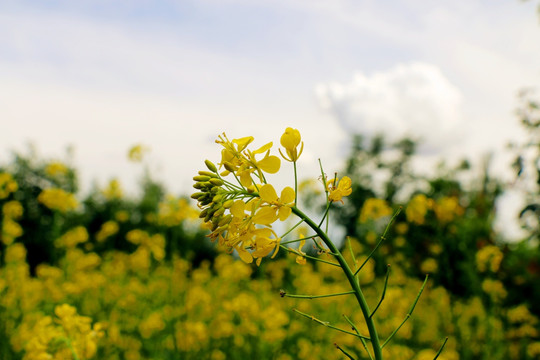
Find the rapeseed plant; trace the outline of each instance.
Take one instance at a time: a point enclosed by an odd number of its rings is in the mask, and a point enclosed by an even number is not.
[[[344,315],[353,331],[340,328],[297,309],[295,312],[324,326],[357,337],[371,359],[379,360],[383,358],[383,348],[410,317],[427,282],[427,277],[403,321],[396,324],[393,332],[381,344],[373,317],[385,298],[390,270],[389,265],[380,300],[372,311],[362,291],[359,274],[385,238],[389,226],[371,253],[361,262],[356,260],[350,247],[351,259],[347,260],[328,235],[328,212],[334,203],[341,202],[352,193],[352,181],[348,176],[327,178],[321,165],[321,178],[326,200],[326,209],[321,220],[316,222],[297,207],[297,161],[303,150],[303,144],[299,130],[287,128],[279,140],[284,150],[278,149],[283,159],[294,164],[294,188],[286,186],[279,195],[265,174],[274,174],[280,170],[281,162],[278,157],[270,154],[274,143],[270,142],[255,150],[248,148],[255,139],[250,136],[231,140],[223,133],[215,142],[222,146],[221,159],[217,166],[209,160],[204,161],[208,170],[202,170],[193,178],[197,192],[192,195],[201,210],[200,215],[211,231],[210,238],[231,252],[235,251],[244,262],[260,265],[263,258],[271,254],[273,259],[280,248],[296,255],[296,263],[303,265],[309,260],[340,268],[350,286],[350,290],[318,295],[293,295],[281,290],[281,297],[313,299],[351,295],[355,297],[363,315],[368,334],[363,335],[353,321]],[[407,209],[407,217],[421,224],[427,211],[433,204],[424,197],[418,196]],[[366,210],[361,216],[362,221],[391,215],[391,210],[382,200],[372,199],[366,206]],[[278,220],[286,221],[293,213],[300,221],[280,237],[271,226]],[[281,240],[303,222],[314,234],[307,237],[302,234],[296,239],[285,242]],[[308,239],[312,241],[320,256],[307,255],[302,249]],[[454,209],[456,205],[450,201],[445,201],[441,207],[444,211]],[[335,345],[343,354],[352,359],[352,355],[342,347]],[[298,248],[292,248],[284,245],[299,242]],[[371,350],[368,349],[367,342],[371,342]],[[435,357],[442,351],[444,343]]]

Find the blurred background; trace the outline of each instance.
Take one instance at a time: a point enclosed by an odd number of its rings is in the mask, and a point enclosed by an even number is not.
[[[270,296],[259,299],[253,294],[286,286],[299,291],[322,291],[299,281],[326,270],[302,267],[281,254],[276,262],[256,268],[224,258],[204,236],[190,195],[193,177],[206,159],[219,162],[219,147],[213,142],[224,130],[231,139],[254,135],[256,146],[272,141],[276,147],[286,126],[298,129],[306,146],[298,164],[302,183],[301,204],[315,214],[321,210],[318,158],[328,174],[350,175],[354,184],[352,197],[332,217],[339,243],[345,234],[353,237],[358,257],[369,252],[395,209],[403,207],[387,245],[381,249],[364,281],[374,300],[388,262],[396,266],[395,299],[415,297],[414,283],[430,272],[433,282],[421,315],[387,355],[397,359],[428,358],[439,340],[450,335],[448,359],[534,359],[540,357],[538,321],[540,314],[540,144],[540,27],[537,1],[470,0],[441,3],[416,0],[368,1],[246,1],[242,0],[162,1],[0,1],[0,203],[3,207],[0,288],[5,300],[0,307],[7,336],[0,344],[5,360],[30,355],[27,346],[40,317],[65,301],[96,321],[110,321],[98,349],[101,359],[183,358],[276,358],[340,357],[320,342],[332,343],[324,331],[310,339],[307,325]],[[109,294],[89,300],[99,283],[111,294],[125,294],[120,306]],[[218,295],[231,299],[210,312],[201,307]],[[218,313],[234,314],[224,318],[219,335],[208,334]],[[280,187],[290,185],[290,168],[271,180]],[[389,309],[381,330],[390,334],[395,319]],[[238,281],[240,287],[209,291],[224,281]],[[325,305],[311,309],[339,316],[340,305],[329,310]],[[270,325],[263,309],[284,315]],[[429,315],[451,307],[451,315],[433,320]],[[324,286],[338,286],[333,274],[326,274]],[[160,289],[150,288],[154,278],[162,279]],[[275,330],[274,335],[262,334],[268,326]]]

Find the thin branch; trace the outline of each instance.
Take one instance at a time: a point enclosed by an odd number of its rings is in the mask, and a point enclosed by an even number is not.
[[[298,252],[298,250],[287,247],[280,244],[280,248],[281,248],[291,253],[293,253],[299,256],[300,256],[317,261],[331,265],[338,267],[340,267],[340,264],[334,262],[328,261],[315,257],[306,254],[302,254]]]
[[[360,334],[360,333],[358,329],[354,323],[344,314],[342,314],[343,316],[355,331],[359,336]],[[367,346],[366,341],[362,338],[360,338],[361,342],[362,342],[363,346],[368,354],[371,360],[373,360],[373,358]]]
[[[424,282],[415,300],[405,318],[402,323],[398,326],[386,340],[382,345],[381,350],[392,338],[403,325],[412,315],[414,309],[423,291],[428,279],[429,275],[426,275]]]
[[[436,360],[442,352],[449,338],[447,337],[446,337],[443,343],[433,360]]]
[[[363,336],[356,333],[345,330],[332,325],[328,322],[323,321],[314,317],[314,316],[304,313],[296,309],[293,309],[293,311],[311,320],[324,326],[344,333],[352,335],[356,337],[361,338],[368,340],[371,338]]]
[[[348,353],[345,349],[341,348],[337,343],[334,343],[335,347],[339,350],[346,356],[350,359],[353,360],[355,360],[353,356]]]
[[[376,307],[372,312],[370,315],[370,318],[373,317],[373,316],[380,306],[384,299],[389,277],[390,271],[390,264],[387,265],[387,269],[384,286],[380,301],[379,302]]]
[[[386,235],[391,225],[395,219],[401,211],[402,207],[400,206],[396,211],[387,225],[384,232],[383,233],[375,247],[368,256],[362,264],[356,271],[353,275],[357,275],[358,273],[373,255],[375,252],[386,238]]]
[[[329,294],[319,295],[301,295],[287,294],[285,291],[281,290],[279,294],[283,297],[297,298],[306,299],[310,299],[323,298],[330,297],[348,295],[356,293],[353,291],[344,292],[340,293]]]

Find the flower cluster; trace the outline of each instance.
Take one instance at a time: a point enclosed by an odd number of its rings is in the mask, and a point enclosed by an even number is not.
[[[102,324],[96,323],[92,326],[92,319],[88,317],[77,315],[77,309],[67,304],[63,304],[55,307],[54,311],[56,316],[54,319],[50,316],[44,316],[37,321],[34,326],[23,332],[22,337],[27,339],[25,347],[25,355],[23,359],[28,360],[51,359],[90,359],[96,354],[97,346],[97,340],[103,336]]]
[[[0,199],[4,199],[6,198],[12,193],[18,190],[18,186],[17,182],[13,179],[12,175],[9,173],[0,172]]]
[[[76,209],[78,205],[77,199],[75,198],[74,194],[66,192],[62,189],[58,188],[50,188],[42,191],[38,197],[38,201],[43,204],[47,207],[52,210],[56,210],[63,213]]]
[[[230,250],[236,250],[242,260],[250,264],[255,258],[258,265],[263,258],[273,252],[275,256],[279,247],[280,238],[271,227],[276,220],[284,221],[290,216],[295,205],[296,193],[291,187],[285,187],[278,196],[274,186],[268,183],[265,174],[273,174],[279,171],[282,162],[278,157],[270,154],[273,143],[268,143],[255,150],[247,148],[254,140],[252,136],[229,140],[224,133],[215,141],[223,147],[219,164],[219,168],[209,160],[205,162],[209,171],[199,171],[199,175],[194,177],[194,186],[198,191],[191,196],[198,201],[198,206],[202,209],[200,216],[212,231],[209,237]],[[279,151],[284,159],[295,163],[302,152],[303,144],[301,150],[297,149],[301,142],[300,134],[297,129],[287,128],[280,140],[285,152]],[[226,179],[230,174],[236,179],[235,183]]]

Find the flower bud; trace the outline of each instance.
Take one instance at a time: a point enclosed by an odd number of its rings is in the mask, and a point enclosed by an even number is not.
[[[232,216],[233,215],[229,214],[219,220],[218,226],[220,226],[220,227],[226,224],[229,224],[232,219]]]
[[[217,169],[215,165],[209,160],[205,160],[205,163],[207,167],[211,172],[216,173],[217,173]]]
[[[204,184],[202,182],[198,182],[196,183],[192,186],[196,189],[202,189],[204,188]]]
[[[222,186],[224,184],[223,180],[215,178],[212,178],[208,181],[212,184],[216,186]]]
[[[217,218],[218,217],[224,214],[225,210],[226,209],[222,207],[220,208],[216,211],[214,211],[216,212],[212,215]]]
[[[235,200],[230,199],[230,200],[225,201],[222,206],[224,207],[222,208],[228,209],[233,205],[234,201]]]
[[[194,176],[193,179],[194,181],[198,181],[205,182],[211,179],[210,178],[209,176],[199,175],[198,176]]]
[[[226,170],[231,171],[229,172],[234,172],[236,170],[234,166],[229,162],[224,162],[223,164]]]
[[[211,172],[205,171],[198,171],[199,175],[208,176],[212,178],[213,177],[217,177],[217,175]]]
[[[207,208],[203,210],[202,210],[200,214],[199,213],[199,218],[205,218],[208,213],[208,208]]]
[[[195,199],[199,199],[201,197],[205,195],[205,193],[201,192],[195,192],[197,193],[193,193],[191,196],[191,198]]]

